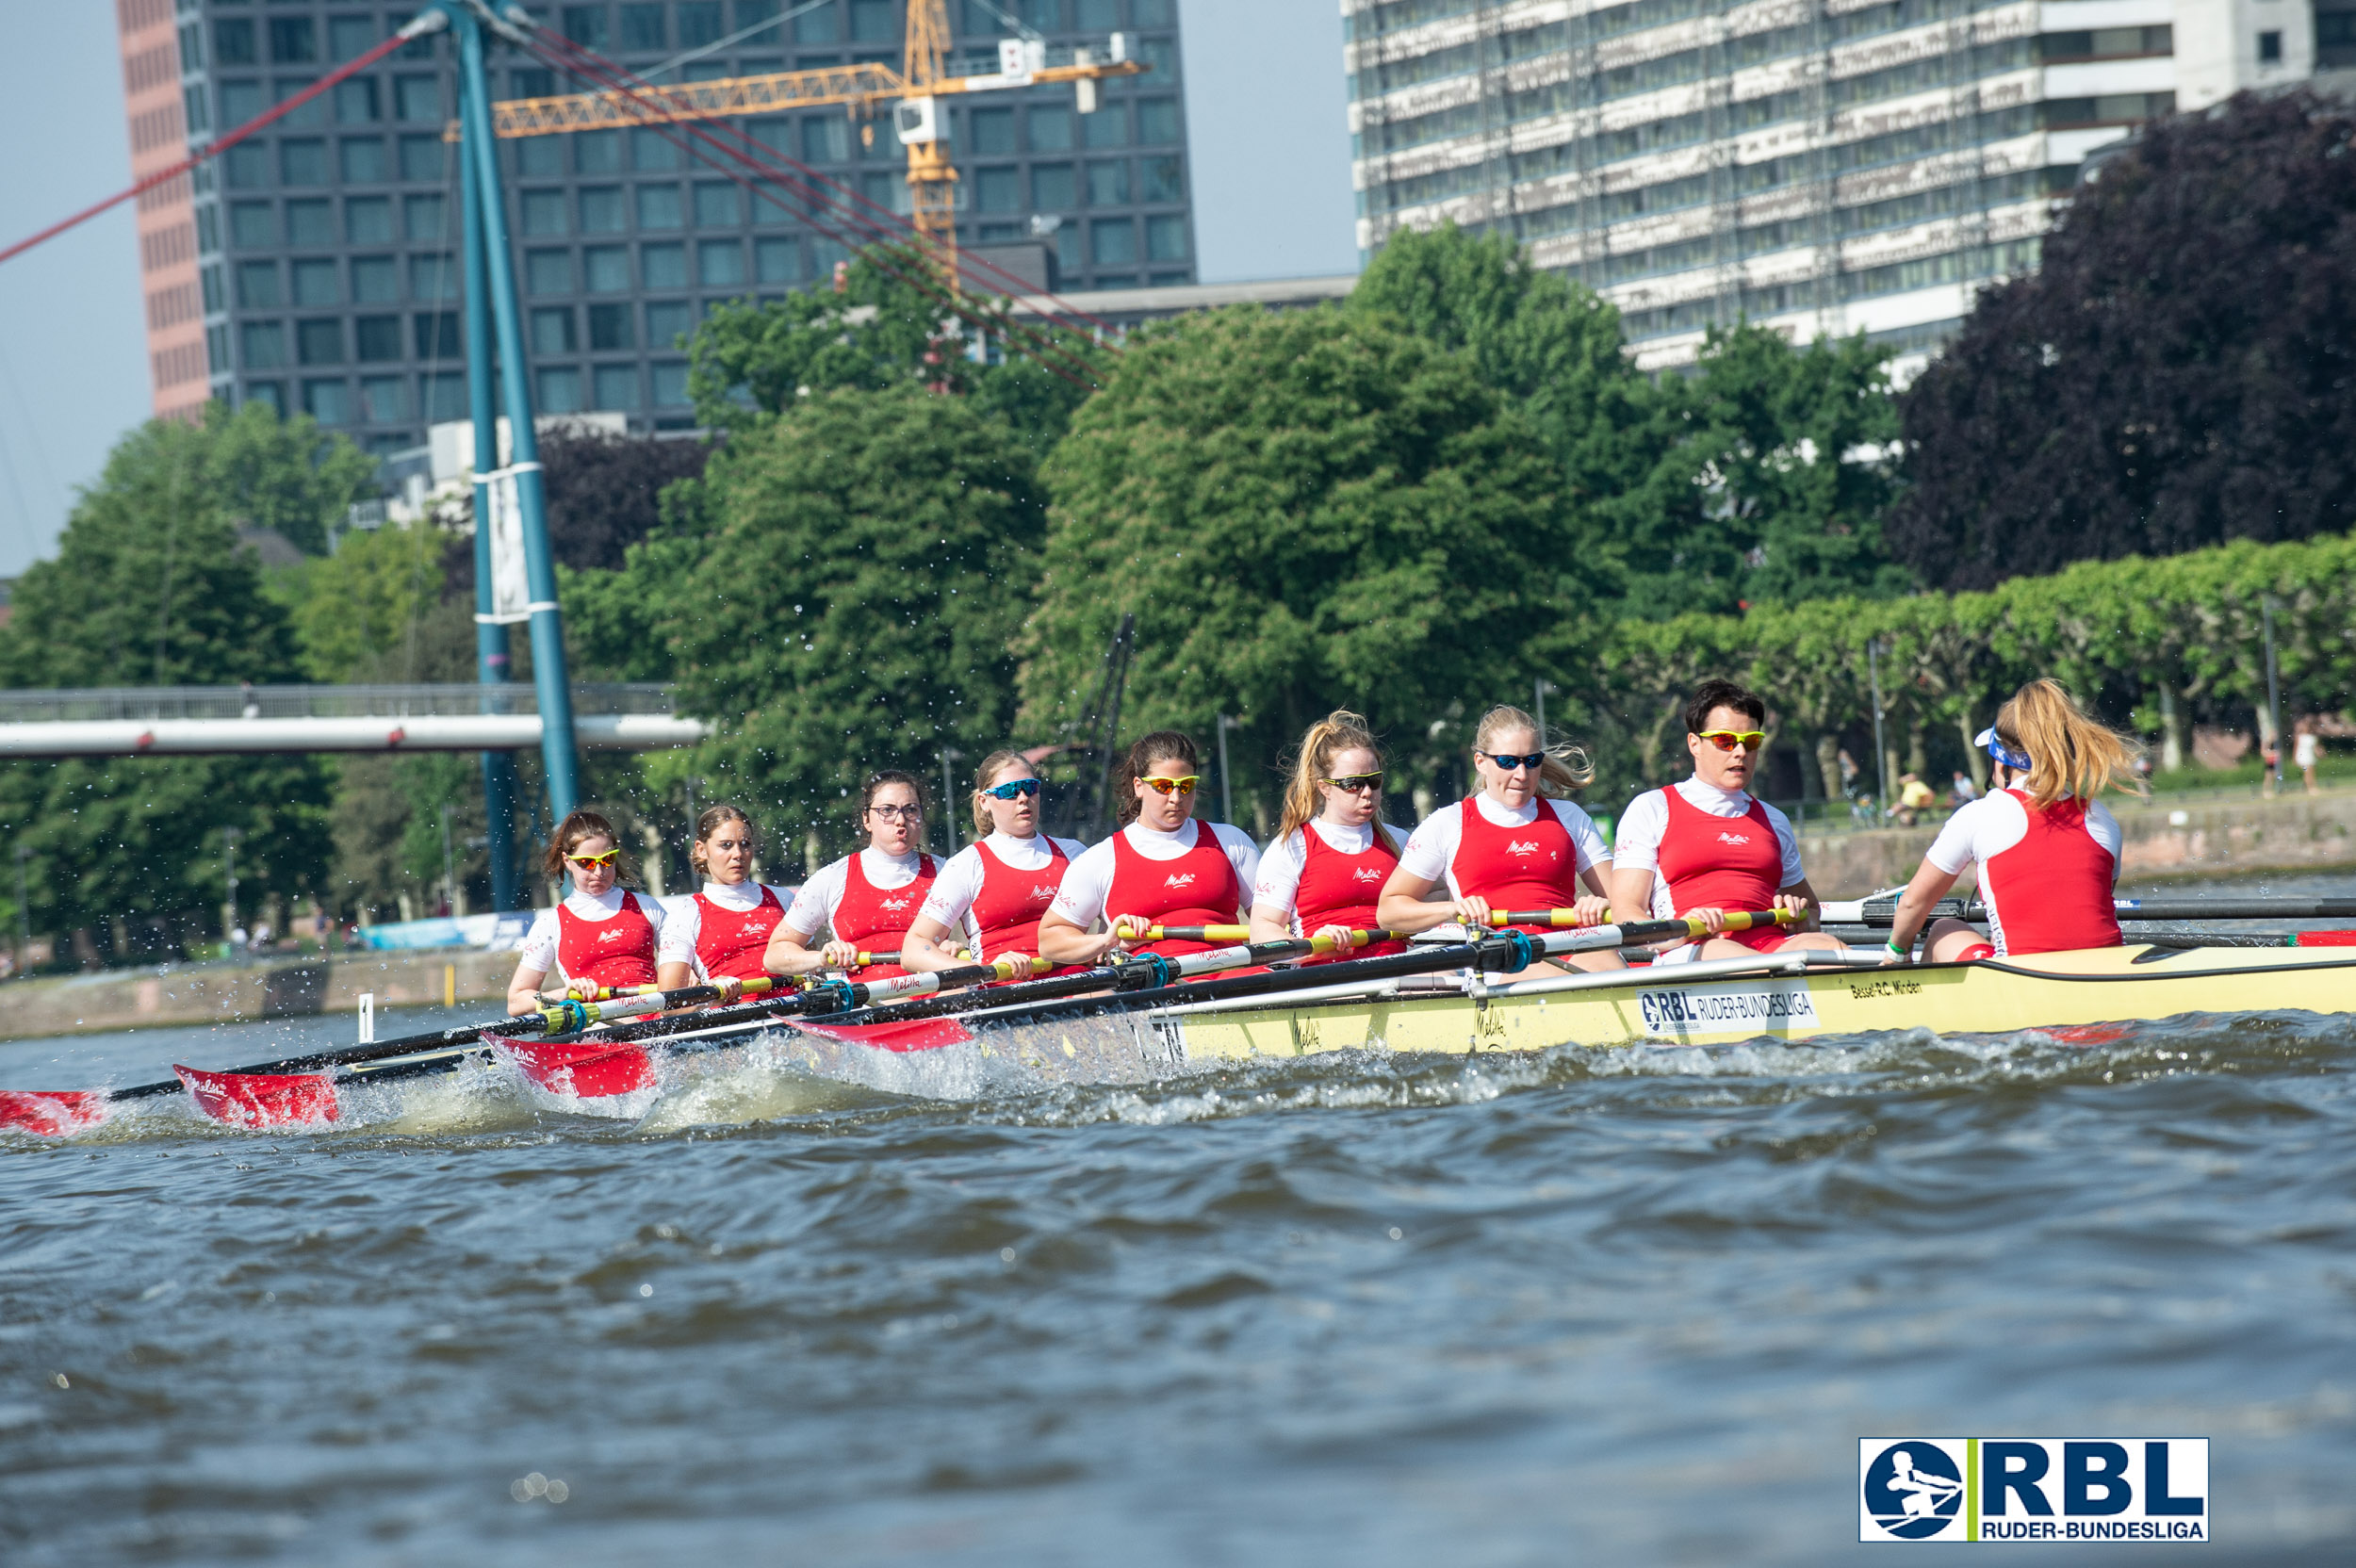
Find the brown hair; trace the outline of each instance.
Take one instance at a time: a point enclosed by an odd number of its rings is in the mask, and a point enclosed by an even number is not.
[[[2033,805],[2044,809],[2066,798],[2088,799],[2108,785],[2144,793],[2133,766],[2143,749],[2140,743],[2123,737],[2087,715],[2067,690],[2050,678],[2040,678],[2021,687],[1999,710],[1994,727],[2000,739],[2016,751],[2026,755],[2031,762],[2024,787]]]
[[[993,774],[1009,764],[1020,766],[1036,776],[1037,769],[1023,752],[1009,748],[1001,748],[990,753],[983,759],[975,774],[972,800],[973,818],[978,834],[985,837],[994,830],[985,804],[984,790],[991,783]]]
[[[1199,753],[1193,741],[1185,733],[1173,730],[1157,730],[1139,739],[1127,749],[1118,768],[1116,782],[1116,805],[1118,825],[1124,826],[1137,819],[1140,805],[1135,788],[1136,781],[1146,776],[1153,762],[1163,760],[1180,760],[1189,771],[1200,773]]]
[[[1294,759],[1284,798],[1277,841],[1283,840],[1319,814],[1322,803],[1317,785],[1331,775],[1333,760],[1346,750],[1364,748],[1375,756],[1379,768],[1383,762],[1383,753],[1363,716],[1346,710],[1336,710],[1311,726],[1303,736]],[[1381,822],[1379,806],[1374,826],[1389,840],[1387,826]]]
[[[879,790],[888,784],[900,784],[908,787],[914,794],[920,815],[929,816],[929,804],[923,782],[913,775],[898,769],[886,769],[872,773],[863,784],[858,814],[862,823]]]
[[[734,805],[723,803],[709,808],[697,816],[690,847],[691,867],[699,874],[709,874],[708,858],[701,846],[721,827],[730,822],[743,824],[757,854],[760,847],[760,836],[744,810]]]
[[[591,837],[603,836],[618,850],[623,848],[622,840],[607,818],[593,810],[576,809],[560,823],[543,857],[542,863],[546,876],[551,880],[561,880],[565,874],[565,858],[581,844]],[[617,855],[615,864],[617,886],[624,877],[636,874],[625,855]]]
[[[1710,712],[1720,708],[1731,709],[1745,715],[1754,727],[1764,728],[1767,710],[1763,698],[1734,682],[1721,678],[1703,681],[1685,708],[1685,724],[1689,733],[1699,734],[1704,731]]]
[[[1497,705],[1487,711],[1479,722],[1474,742],[1475,752],[1494,755],[1493,743],[1497,735],[1523,728],[1538,738],[1538,748],[1547,754],[1541,765],[1537,793],[1563,796],[1592,782],[1595,775],[1592,760],[1582,748],[1567,745],[1547,748],[1535,719],[1529,712],[1510,705]]]

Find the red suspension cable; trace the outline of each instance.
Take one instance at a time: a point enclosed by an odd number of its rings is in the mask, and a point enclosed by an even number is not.
[[[339,82],[371,65],[417,34],[434,30],[421,18],[301,91],[172,166],[143,178],[124,189],[24,239],[0,252],[0,264],[115,206],[189,172],[200,163],[215,156],[313,99]],[[431,14],[435,24],[440,22],[439,12]]]

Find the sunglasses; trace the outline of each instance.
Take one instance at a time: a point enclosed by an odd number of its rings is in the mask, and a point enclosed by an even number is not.
[[[1182,797],[1192,795],[1199,781],[1200,776],[1186,776],[1183,777],[1143,776],[1137,781],[1166,797],[1174,793]]]
[[[564,858],[569,865],[585,870],[610,868],[614,864],[619,853],[617,848],[595,855],[569,855]]]
[[[1747,751],[1759,751],[1766,737],[1764,731],[1753,730],[1747,731],[1714,730],[1699,732],[1699,739],[1710,742],[1722,751],[1731,752],[1739,748]]]
[[[1034,777],[1002,783],[982,789],[979,793],[1004,801],[1011,801],[1021,797],[1037,796],[1040,792],[1041,784],[1038,778]]]
[[[1546,752],[1541,751],[1528,754],[1507,754],[1484,753],[1500,769],[1511,771],[1519,768],[1538,769],[1542,767],[1546,759]]]
[[[1347,792],[1359,792],[1370,790],[1380,792],[1384,776],[1380,771],[1374,773],[1325,778],[1322,782]]]

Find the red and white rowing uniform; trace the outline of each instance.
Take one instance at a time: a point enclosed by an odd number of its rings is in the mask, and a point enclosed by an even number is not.
[[[751,882],[726,884],[707,881],[697,893],[666,901],[658,962],[685,964],[700,979],[735,978],[748,981],[767,974],[762,959],[770,938],[784,917],[794,890]]]
[[[1615,868],[1654,872],[1650,911],[1654,919],[1672,919],[1696,908],[1716,907],[1731,911],[1770,909],[1778,892],[1805,879],[1795,836],[1785,814],[1742,791],[1727,792],[1691,776],[1681,782],[1639,795],[1622,815],[1615,840]],[[1786,929],[1772,927],[1725,935],[1725,939],[1759,952],[1775,952],[1790,939]],[[1699,946],[1685,942],[1662,956],[1671,962],[1692,959]]]
[[[1942,827],[1926,858],[1942,871],[1955,874],[1976,861],[1980,897],[1987,906],[1990,938],[1998,955],[2015,956],[2120,945],[2122,937],[2113,902],[2123,836],[2118,821],[2102,804],[2069,796],[2043,809],[2033,806],[2024,792],[2006,788],[1960,808]]]
[[[1381,890],[1398,864],[1399,834],[1386,826],[1378,833],[1375,825],[1346,825],[1317,819],[1278,839],[1263,853],[1252,900],[1255,911],[1289,910],[1293,933],[1307,936],[1334,923],[1360,930],[1377,927],[1376,908]],[[1363,948],[1302,959],[1305,965],[1404,952],[1405,941],[1386,940]]]
[[[1128,914],[1169,925],[1234,924],[1248,908],[1260,856],[1252,838],[1231,825],[1187,821],[1173,833],[1162,833],[1135,822],[1075,858],[1050,907],[1084,931],[1103,921]],[[1178,956],[1203,951],[1215,944],[1190,940],[1169,939],[1133,946],[1132,951]]]
[[[655,903],[620,889],[612,889],[593,900],[574,891],[553,907],[540,909],[519,948],[519,968],[614,988],[654,984],[659,935],[664,913]]]
[[[1399,858],[1400,868],[1426,883],[1445,882],[1451,897],[1481,896],[1497,910],[1570,907],[1580,895],[1580,874],[1610,862],[1612,853],[1589,816],[1574,803],[1549,798],[1533,798],[1519,808],[1508,808],[1482,792],[1432,813],[1415,831]],[[1537,933],[1553,927],[1530,924],[1519,928]]]
[[[930,855],[914,854],[894,858],[870,847],[825,866],[799,889],[783,924],[810,946],[820,931],[831,927],[834,937],[868,952],[897,952],[920,910],[939,870]],[[909,972],[898,964],[873,965],[856,972],[859,980],[890,978]]]
[[[982,962],[1008,953],[1038,954],[1038,926],[1072,863],[1086,852],[1084,843],[1042,834],[1024,839],[994,832],[944,861],[921,912],[949,930]]]

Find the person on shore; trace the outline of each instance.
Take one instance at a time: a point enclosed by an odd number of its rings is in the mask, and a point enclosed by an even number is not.
[[[2320,740],[2315,719],[2303,716],[2295,722],[2293,760],[2301,774],[2305,792],[2310,794],[2320,792],[2315,770],[2319,760]]]
[[[1957,808],[1979,797],[1980,792],[1967,770],[1958,768],[1954,773],[1951,787],[1951,799],[1953,807]]]
[[[1929,785],[1915,773],[1910,771],[1901,775],[1898,811],[1894,814],[1901,825],[1915,826],[1923,814],[1933,809],[1936,804],[1936,794]]]
[[[1039,955],[1059,965],[1084,966],[1137,952],[1181,956],[1222,944],[1186,939],[1144,939],[1152,926],[1230,924],[1249,916],[1260,855],[1251,836],[1231,825],[1192,820],[1199,776],[1199,752],[1189,736],[1167,729],[1147,735],[1128,748],[1115,783],[1120,829],[1075,858],[1039,925]]]
[[[549,972],[561,973],[567,996],[593,1001],[601,988],[619,989],[656,983],[657,955],[663,912],[660,906],[620,888],[619,839],[610,822],[596,811],[574,810],[559,825],[543,858],[543,872],[551,882],[569,874],[573,890],[552,907],[539,909],[523,940],[506,998],[510,1016],[525,1016],[541,1008],[540,990]]]
[[[667,990],[704,982],[718,986],[723,1003],[736,1000],[744,982],[767,975],[763,960],[771,935],[783,919],[792,893],[753,880],[753,864],[759,854],[759,840],[745,813],[734,805],[720,804],[708,808],[698,816],[690,848],[691,863],[703,878],[699,891],[667,902],[658,954],[658,984]]]
[[[903,965],[913,972],[928,972],[1004,958],[1027,959],[1039,956],[1039,924],[1072,864],[1086,851],[1080,841],[1055,838],[1039,831],[1042,783],[1034,765],[1019,751],[1005,748],[986,756],[977,771],[972,800],[974,825],[982,836],[944,862],[903,946]]]
[[[1454,922],[1483,935],[1496,929],[1491,913],[1573,908],[1578,925],[1596,925],[1608,919],[1612,854],[1587,813],[1562,796],[1593,780],[1593,768],[1576,748],[1553,751],[1543,745],[1535,720],[1519,708],[1501,705],[1486,712],[1476,729],[1473,759],[1481,788],[1463,801],[1434,811],[1415,829],[1377,903],[1380,924],[1389,930],[1414,935]],[[1625,967],[1615,950],[1575,955],[1562,961],[1579,970],[1598,971]],[[1513,927],[1537,935],[1555,929],[1551,924],[1527,923]],[[1535,972],[1562,972],[1556,964],[1540,964]],[[1432,896],[1445,882],[1448,897]]]
[[[1387,939],[1353,950],[1346,945],[1350,933],[1378,927],[1376,907],[1382,890],[1399,862],[1403,835],[1381,821],[1384,764],[1378,745],[1360,714],[1338,709],[1308,728],[1298,749],[1276,836],[1261,854],[1252,904],[1251,939],[1255,942],[1329,934],[1342,943],[1333,953],[1302,959],[1304,965],[1402,952],[1404,940]]]
[[[859,966],[860,953],[898,955],[939,871],[935,859],[915,847],[922,841],[925,812],[922,786],[912,775],[896,769],[872,774],[862,788],[858,822],[868,837],[868,845],[820,869],[799,890],[790,909],[771,936],[762,960],[767,973],[803,975],[828,969],[858,969],[860,979],[891,978],[909,972],[897,959]],[[833,935],[815,949],[809,945],[825,930]]]
[[[2123,836],[2118,821],[2094,796],[2107,786],[2141,791],[2133,769],[2139,746],[2091,719],[2057,682],[2041,678],[2023,687],[2000,709],[1995,724],[1976,738],[1990,755],[1993,776],[1988,795],[1956,812],[1945,825],[1897,904],[1886,963],[1910,962],[1914,941],[1932,907],[1953,889],[1965,868],[1977,864],[1979,895],[1988,914],[1988,938],[1961,921],[1944,918],[1930,924],[1925,957],[1939,962],[2117,946],[2123,940],[2113,902]]]
[[[1811,929],[1816,896],[1805,875],[1795,836],[1785,814],[1748,793],[1764,743],[1765,703],[1758,695],[1726,679],[1705,681],[1687,705],[1685,716],[1693,772],[1687,780],[1637,796],[1619,819],[1612,902],[1615,918],[1623,922],[1698,916],[1710,936],[1666,949],[1663,959],[1740,957],[1789,948],[1841,949],[1839,939]],[[1802,916],[1802,928],[1766,927],[1735,933],[1724,929],[1726,912],[1789,908]]]

